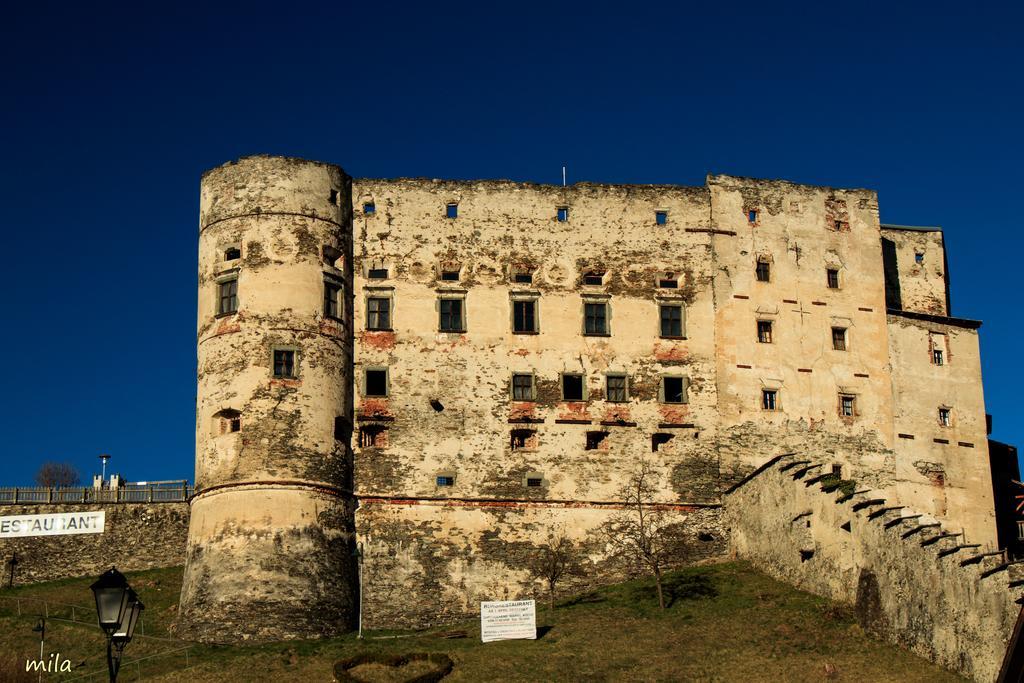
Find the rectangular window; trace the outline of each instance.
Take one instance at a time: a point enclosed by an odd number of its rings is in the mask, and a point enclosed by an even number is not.
[[[757,210],[748,210],[748,222],[754,224],[757,220]]]
[[[536,439],[536,431],[529,429],[515,429],[510,431],[510,449],[514,451],[526,449],[535,447]]]
[[[238,287],[237,278],[218,283],[218,314],[224,315],[236,313],[238,309]]]
[[[939,408],[938,413],[939,425],[946,427],[951,426],[951,409],[947,408]]]
[[[368,279],[388,279],[388,268],[371,268],[368,272]]]
[[[595,450],[600,448],[610,434],[605,431],[588,431],[586,433],[585,450]]]
[[[324,316],[331,319],[339,320],[341,317],[341,294],[342,288],[341,284],[331,280],[325,280],[324,285]]]
[[[368,202],[363,204],[363,210],[364,214],[375,214],[375,204],[372,202]]]
[[[533,474],[527,476],[525,480],[526,486],[532,488],[537,487],[541,487],[543,483],[543,477],[539,475],[531,475]]]
[[[512,396],[513,400],[524,401],[529,401],[534,400],[534,379],[532,374],[514,374],[512,377]]]
[[[1018,531],[1018,540],[1024,540],[1024,521],[1017,521]]]
[[[275,349],[273,352],[273,376],[276,378],[295,378],[295,350],[285,350]]]
[[[532,300],[518,300],[513,302],[513,331],[517,333],[533,333],[537,332],[536,316],[536,302]]]
[[[839,271],[836,269],[830,269],[832,268],[826,270],[827,276],[827,287],[831,289],[839,289]]]
[[[656,221],[656,225],[662,226],[667,224],[667,211],[656,211],[655,214]]]
[[[531,284],[533,281],[533,277],[532,272],[519,271],[514,274],[513,279],[514,283],[527,284]]]
[[[557,210],[557,220],[560,222],[566,222],[568,219],[568,207],[559,207]]]
[[[678,280],[674,277],[667,277],[659,279],[658,284],[659,288],[678,289]]]
[[[367,330],[391,330],[390,299],[385,297],[371,297],[367,299]]]
[[[583,375],[577,374],[562,374],[562,400],[567,401],[580,401],[584,400],[584,390]]]
[[[364,395],[368,397],[384,397],[388,396],[388,387],[387,370],[383,369],[366,369],[365,374]]]
[[[923,264],[924,260],[924,256],[925,256],[923,252],[915,252],[915,262],[918,264]]]
[[[685,378],[679,377],[662,377],[662,401],[665,403],[686,403],[686,382]]]
[[[762,410],[774,411],[777,410],[777,390],[766,390],[768,389],[762,391]]]
[[[444,270],[441,274],[441,281],[459,281],[460,277],[460,270]]]
[[[847,331],[845,328],[837,327],[832,327],[832,342],[834,350],[843,351],[847,351]]]
[[[844,417],[853,417],[855,414],[855,396],[842,394],[839,397],[839,414]]]
[[[584,308],[585,320],[584,333],[590,335],[604,335],[608,334],[607,316],[607,303],[585,303]]]
[[[664,304],[660,306],[660,324],[662,337],[683,337],[682,316],[682,305],[668,305]]]
[[[624,375],[608,375],[606,378],[606,400],[610,402],[626,402],[628,397],[627,386],[627,377]]]
[[[584,274],[583,279],[583,284],[588,285],[602,285],[604,280],[604,272],[596,271],[592,271]]]
[[[442,332],[460,332],[464,331],[463,308],[463,299],[440,299],[439,304],[439,310],[440,314],[439,327]]]
[[[943,351],[939,349],[933,349],[932,354],[932,360],[934,364],[939,366],[944,365],[944,358]]]
[[[453,486],[455,480],[454,476],[442,475],[438,475],[436,478],[436,485],[439,487],[449,487]]]
[[[367,425],[359,428],[359,444],[361,448],[373,448],[386,447],[386,427],[379,425]]]
[[[446,206],[446,217],[450,219],[454,219],[458,217],[458,203],[448,203]]]
[[[757,320],[757,335],[759,343],[772,343],[772,322],[765,320]]]
[[[755,272],[757,281],[764,282],[770,282],[770,265],[768,261],[758,259]]]

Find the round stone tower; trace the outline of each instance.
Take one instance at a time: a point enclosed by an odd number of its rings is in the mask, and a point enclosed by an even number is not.
[[[328,636],[351,628],[356,610],[350,439],[352,395],[351,286],[351,178],[338,166],[290,158],[255,155],[205,172],[201,184],[198,296],[198,380],[196,414],[196,494],[192,501],[185,569],[177,629],[182,636],[208,642],[260,641]]]

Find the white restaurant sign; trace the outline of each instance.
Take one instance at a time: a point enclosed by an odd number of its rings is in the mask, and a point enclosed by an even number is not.
[[[75,512],[6,516],[0,516],[0,538],[103,533],[105,526],[105,511],[81,511]]]
[[[489,601],[481,602],[481,636],[482,642],[511,639],[536,639],[536,617],[534,600],[523,600],[521,601]]]

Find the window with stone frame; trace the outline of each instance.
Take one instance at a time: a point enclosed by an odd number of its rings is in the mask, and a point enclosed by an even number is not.
[[[682,304],[674,304],[663,303],[659,305],[660,321],[660,331],[662,337],[675,338],[680,338],[684,336],[683,321],[683,308]]]
[[[439,330],[443,332],[465,332],[464,306],[464,299],[460,298],[441,298],[439,301]]]
[[[561,377],[562,401],[584,401],[584,377],[582,374],[568,373],[564,373]]]
[[[856,414],[856,397],[851,394],[839,394],[839,414],[843,417],[854,417]]]
[[[832,342],[833,349],[839,351],[847,351],[847,328],[835,326],[831,328]]]
[[[608,304],[605,302],[584,302],[584,333],[587,335],[594,335],[601,336],[608,335]]]
[[[757,281],[762,282],[770,282],[771,276],[771,267],[769,261],[764,258],[759,258],[756,264],[755,273]]]
[[[324,283],[324,316],[329,319],[340,320],[342,316],[343,304],[343,287],[340,282],[331,278],[325,278]]]
[[[774,411],[778,410],[778,390],[772,389],[763,389],[761,393],[761,406],[763,410],[770,411]]]
[[[387,397],[389,393],[388,371],[383,368],[366,368],[364,375],[364,395],[368,397]]]
[[[522,401],[530,401],[535,400],[534,383],[534,376],[531,374],[522,373],[512,374],[512,396],[513,400]]]
[[[839,270],[834,268],[826,268],[827,287],[831,289],[840,289],[839,274]]]
[[[938,421],[940,426],[947,427],[951,426],[951,409],[947,407],[938,407]]]
[[[217,311],[218,315],[228,315],[236,313],[239,305],[238,298],[238,281],[237,277],[218,281],[218,306]]]
[[[390,330],[392,325],[391,318],[391,301],[390,297],[371,296],[367,298],[367,321],[366,326],[368,330]]]
[[[773,326],[772,321],[766,320],[757,320],[757,336],[758,342],[768,344],[773,342]]]
[[[606,401],[611,402],[626,402],[628,399],[628,383],[627,376],[623,374],[610,374],[606,376]]]
[[[533,299],[516,299],[512,301],[513,315],[513,332],[520,334],[530,334],[538,332],[537,315],[537,302]]]
[[[687,378],[679,376],[663,376],[662,379],[659,394],[659,398],[663,403],[680,404],[687,402]]]
[[[273,349],[273,377],[280,379],[293,379],[297,377],[296,356],[298,355],[294,349]]]

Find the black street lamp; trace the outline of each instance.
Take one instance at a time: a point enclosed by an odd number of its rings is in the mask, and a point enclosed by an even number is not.
[[[95,598],[99,625],[107,637],[107,654],[108,670],[111,683],[115,683],[124,647],[131,641],[136,626],[144,606],[123,575],[112,567],[90,586]]]

